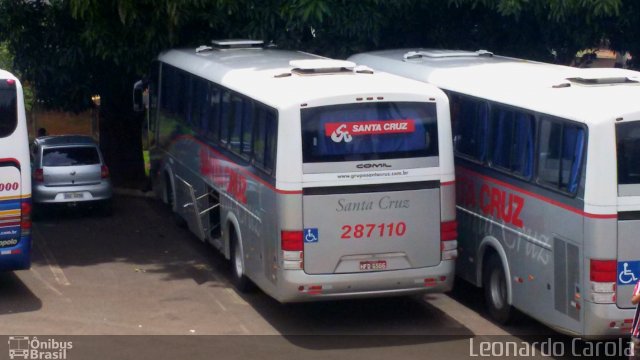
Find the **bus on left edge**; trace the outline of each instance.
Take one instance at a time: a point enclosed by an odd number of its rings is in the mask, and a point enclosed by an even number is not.
[[[13,74],[0,69],[0,271],[7,271],[29,269],[31,264],[31,177],[27,128],[23,93],[20,81]]]

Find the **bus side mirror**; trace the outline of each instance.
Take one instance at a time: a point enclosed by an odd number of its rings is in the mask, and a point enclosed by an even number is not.
[[[133,112],[140,112],[144,111],[147,107],[148,103],[147,83],[143,80],[139,80],[134,84],[133,89]]]

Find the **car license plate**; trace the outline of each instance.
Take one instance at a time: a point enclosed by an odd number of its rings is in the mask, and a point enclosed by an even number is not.
[[[384,260],[378,260],[374,261],[361,261],[360,264],[360,270],[363,271],[369,271],[386,270],[387,268],[387,262]]]
[[[65,193],[64,195],[64,199],[70,200],[71,199],[82,199],[84,196],[85,195],[81,192],[74,192],[70,193]]]

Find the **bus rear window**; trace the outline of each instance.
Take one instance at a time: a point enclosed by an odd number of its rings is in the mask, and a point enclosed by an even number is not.
[[[640,120],[634,122],[620,123],[616,124],[617,146],[617,157],[618,179],[619,185],[640,184],[640,152]]]
[[[301,113],[303,145],[303,160],[306,163],[351,161],[438,156],[438,139],[436,109],[435,103],[406,102],[379,102],[336,105],[303,109]]]
[[[7,80],[0,80],[0,137],[5,137],[13,133],[17,125],[17,96],[15,83]]]

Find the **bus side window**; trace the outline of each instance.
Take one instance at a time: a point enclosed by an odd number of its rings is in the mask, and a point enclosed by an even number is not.
[[[205,80],[198,78],[193,78],[192,81],[193,94],[192,95],[192,102],[191,119],[190,123],[193,129],[197,129],[198,133],[203,133],[204,129],[202,127],[203,119],[207,118],[207,113],[208,109],[207,104],[207,84]]]
[[[489,117],[488,105],[486,102],[460,96],[454,94],[451,98],[451,113],[453,128],[454,149],[456,153],[461,154],[481,162],[485,160],[487,151],[486,146],[488,131],[488,115]]]
[[[194,80],[193,76],[185,72],[181,72],[184,90],[181,94],[182,108],[182,122],[186,124],[190,127],[196,124],[193,118],[194,106],[192,106],[194,87]]]
[[[265,157],[265,169],[267,169],[269,173],[272,173],[275,168],[276,155],[277,123],[275,113],[272,111],[268,111],[267,116],[267,125]]]
[[[226,90],[222,92],[221,106],[220,117],[220,143],[227,146],[229,139],[229,129],[231,121],[231,116],[233,116],[233,106],[231,98],[231,93]]]
[[[219,140],[220,119],[221,97],[221,92],[220,88],[214,85],[210,84],[208,91],[208,118],[205,125],[204,125],[208,140],[215,142]]]
[[[257,167],[270,174],[272,174],[275,165],[277,126],[276,116],[273,110],[271,110],[263,106],[256,106],[256,113],[253,140],[253,162]]]
[[[510,172],[516,175],[530,179],[532,174],[534,158],[534,146],[535,124],[533,116],[524,112],[507,108],[500,106],[495,106],[492,117],[491,162],[491,166],[499,168]]]
[[[542,119],[540,123],[540,148],[538,158],[538,172],[537,174],[538,182],[562,191],[575,194],[578,188],[580,181],[581,166],[585,148],[585,131],[583,127],[559,121],[553,121],[549,119]]]
[[[241,150],[241,154],[246,157],[250,157],[252,153],[252,133],[254,124],[255,110],[253,101],[244,101],[242,115],[243,113],[242,121],[241,140],[242,146]]]

